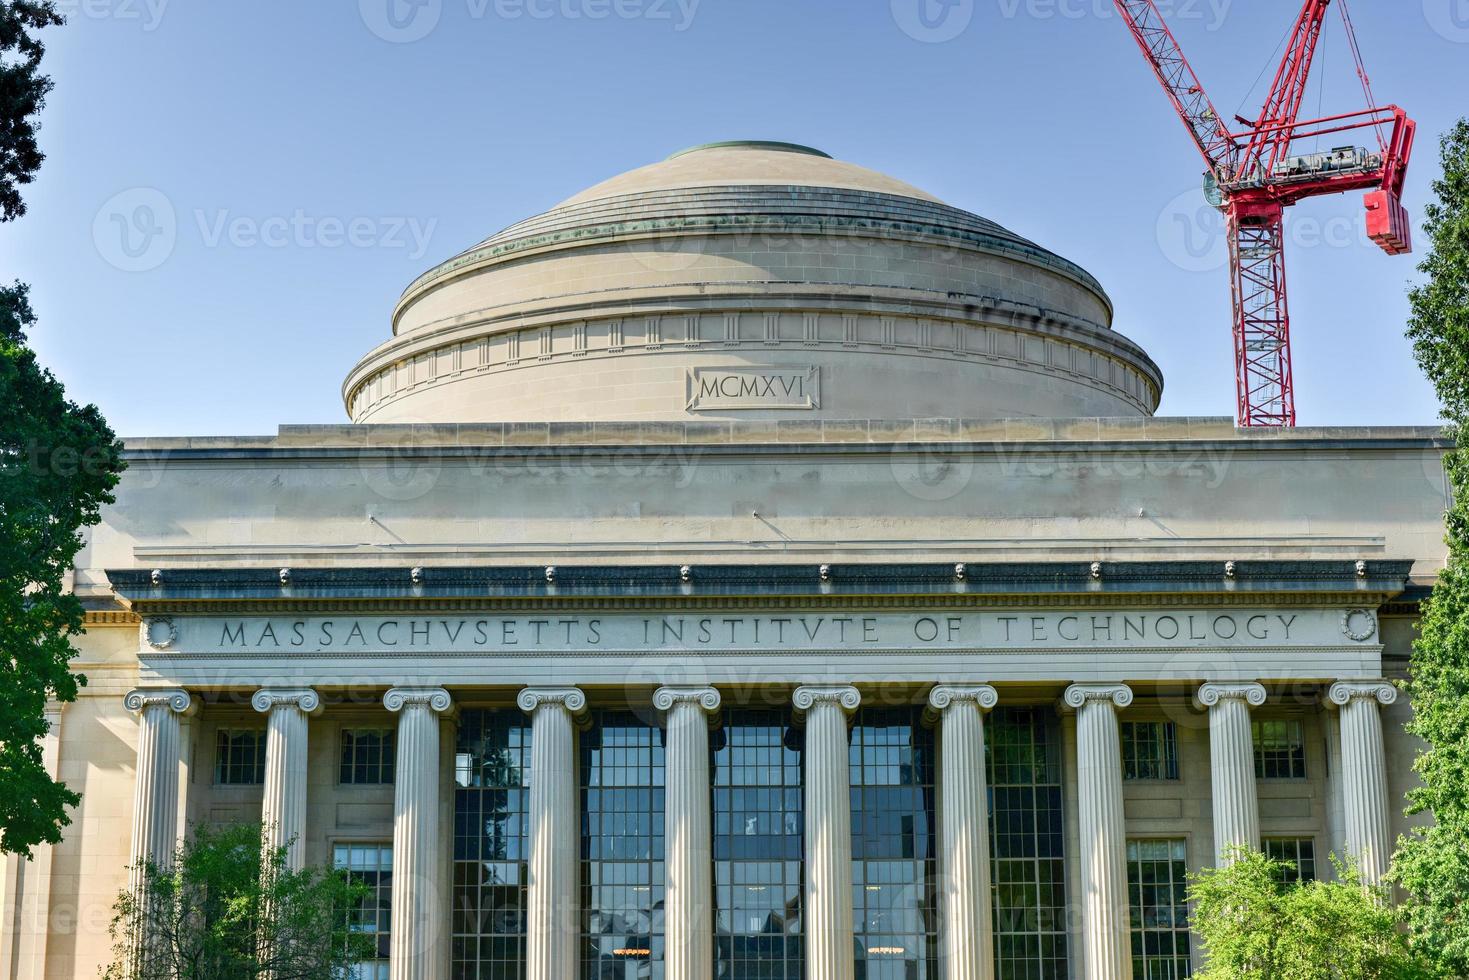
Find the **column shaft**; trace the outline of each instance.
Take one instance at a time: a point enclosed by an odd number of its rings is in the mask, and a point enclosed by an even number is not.
[[[1129,927],[1129,900],[1126,870],[1126,835],[1123,809],[1120,735],[1116,708],[1131,704],[1132,694],[1127,686],[1078,684],[1066,689],[1064,703],[1077,710],[1078,790],[1083,896],[1083,937],[1086,977],[1090,980],[1131,980],[1132,972]]]
[[[711,688],[661,688],[654,695],[654,705],[666,713],[665,870],[665,974],[668,980],[711,980],[713,973],[711,786],[709,759],[709,714],[719,707],[720,695]]]
[[[792,696],[796,708],[806,713],[804,761],[806,858],[803,930],[806,946],[807,980],[854,980],[854,942],[848,716],[860,703],[860,694],[852,687],[801,687]]]
[[[171,867],[178,840],[179,767],[181,758],[180,715],[193,707],[189,694],[181,690],[159,690],[137,689],[124,696],[124,706],[139,715],[139,725],[133,819],[129,867],[129,889],[140,903],[146,903],[147,864],[162,869]],[[146,957],[156,937],[140,934],[130,938],[137,955]]]
[[[270,852],[286,848],[286,870],[300,870],[304,865],[308,780],[308,715],[319,709],[320,703],[316,693],[308,689],[294,690],[261,690],[252,697],[252,704],[256,710],[267,714],[266,764],[263,790],[262,821],[266,849]]]
[[[1198,701],[1209,711],[1212,799],[1216,864],[1227,863],[1232,848],[1240,846],[1256,850],[1260,847],[1258,807],[1250,708],[1265,703],[1266,691],[1260,684],[1206,684],[1198,691]]]
[[[532,715],[532,742],[529,811],[530,852],[527,909],[527,980],[576,980],[579,930],[577,891],[577,865],[580,828],[575,757],[575,716],[585,710],[585,696],[577,689],[528,689],[519,694],[518,705]]]
[[[939,713],[939,830],[943,859],[939,897],[941,914],[940,941],[944,980],[992,980],[994,973],[990,856],[985,758],[984,713],[998,703],[995,689],[984,685],[969,687],[936,687],[929,696],[930,708]]]
[[[390,980],[439,980],[439,945],[447,940],[448,909],[442,907],[438,885],[440,844],[440,717],[453,706],[449,694],[441,689],[391,689],[384,697],[384,707],[399,714],[396,750],[390,962]]]
[[[1338,682],[1330,688],[1329,699],[1339,707],[1343,759],[1342,780],[1347,851],[1358,864],[1364,884],[1379,884],[1388,868],[1392,850],[1383,732],[1379,706],[1394,703],[1397,695],[1396,688],[1384,681]]]

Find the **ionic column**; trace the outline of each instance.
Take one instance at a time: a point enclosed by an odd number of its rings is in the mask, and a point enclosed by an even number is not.
[[[262,823],[267,853],[286,848],[286,870],[300,870],[304,865],[304,840],[306,828],[308,749],[308,717],[321,711],[320,697],[311,689],[262,689],[252,696],[251,703],[256,711],[267,714],[266,758],[262,812]]]
[[[179,770],[181,758],[180,716],[196,709],[191,697],[186,691],[176,689],[135,689],[124,697],[124,708],[139,715],[139,726],[130,864],[130,885],[136,891],[144,881],[142,865],[150,862],[161,869],[170,866],[178,841],[178,808]]]
[[[939,833],[944,857],[940,893],[940,943],[944,980],[990,980],[994,975],[987,789],[986,784],[984,714],[998,704],[996,689],[987,685],[934,687],[929,696],[929,706],[939,719]]]
[[[1259,683],[1206,683],[1197,692],[1197,702],[1208,710],[1209,718],[1213,817],[1216,865],[1228,864],[1231,848],[1242,846],[1254,850],[1260,847],[1259,818],[1250,709],[1264,704],[1267,693]]]
[[[439,944],[446,942],[449,909],[442,907],[438,882],[440,873],[440,716],[452,710],[452,698],[443,688],[394,688],[384,694],[385,709],[398,714],[395,779],[390,969],[391,980],[440,980]]]
[[[709,717],[720,707],[721,697],[714,688],[664,687],[655,692],[653,702],[657,709],[666,713],[665,868],[665,972],[668,980],[711,980],[713,973],[711,782],[709,763]]]
[[[180,716],[195,709],[188,692],[177,689],[135,689],[124,697],[124,708],[139,715],[139,725],[132,832],[129,868],[129,889],[139,903],[145,903],[146,865],[164,869],[171,866],[178,840],[178,806],[181,756]],[[134,935],[130,940],[137,956],[146,956],[152,936]]]
[[[586,711],[586,696],[576,688],[521,690],[516,703],[532,717],[532,748],[530,769],[528,890],[527,905],[527,957],[526,980],[576,980],[579,931],[577,891],[580,825],[575,750],[576,717]]]
[[[1091,980],[1132,980],[1129,926],[1129,900],[1126,870],[1126,846],[1120,737],[1116,708],[1129,706],[1133,697],[1131,689],[1121,684],[1074,684],[1064,692],[1064,705],[1077,710],[1078,784],[1083,918],[1084,976]]]
[[[805,818],[805,878],[803,928],[806,946],[807,980],[852,980],[854,973],[850,783],[848,749],[848,715],[860,705],[860,693],[851,686],[804,686],[793,692],[794,707],[805,714],[804,786]]]
[[[1337,682],[1329,690],[1329,701],[1340,708],[1343,801],[1347,851],[1358,864],[1364,884],[1379,884],[1388,867],[1392,846],[1383,736],[1379,705],[1391,705],[1397,698],[1395,686],[1383,680],[1354,680]]]

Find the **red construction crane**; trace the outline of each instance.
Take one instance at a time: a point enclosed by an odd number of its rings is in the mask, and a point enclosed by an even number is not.
[[[1234,117],[1241,128],[1232,131],[1216,110],[1153,0],[1114,0],[1206,161],[1206,194],[1226,215],[1231,262],[1239,426],[1293,426],[1296,421],[1290,351],[1290,331],[1283,249],[1283,210],[1304,198],[1366,189],[1367,235],[1391,255],[1411,252],[1410,224],[1400,200],[1415,134],[1415,123],[1397,106],[1376,107],[1345,1],[1337,0],[1369,108],[1362,111],[1301,122],[1297,119],[1330,0],[1307,0],[1288,37],[1285,52],[1258,118]],[[1351,144],[1320,153],[1292,153],[1299,140],[1372,129],[1377,141],[1376,153]]]

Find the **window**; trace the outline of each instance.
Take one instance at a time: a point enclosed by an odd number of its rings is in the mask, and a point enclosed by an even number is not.
[[[582,793],[582,976],[602,980],[662,980],[664,959],[662,911],[664,886],[664,751],[661,729],[631,712],[594,711],[592,726],[580,739],[580,766]]]
[[[1053,713],[1029,707],[1001,707],[992,713],[986,727],[990,812],[996,980],[1065,980],[1069,977],[1064,859],[1064,839],[1059,732]]]
[[[215,783],[219,785],[259,785],[264,783],[266,732],[262,730],[219,729],[216,734]]]
[[[1314,840],[1310,838],[1268,838],[1262,841],[1263,850],[1267,857],[1286,865],[1283,877],[1286,883],[1316,880],[1314,848]]]
[[[1306,777],[1304,725],[1300,720],[1256,720],[1252,724],[1256,777],[1262,779],[1302,779]]]
[[[348,929],[375,937],[376,958],[352,965],[349,976],[353,980],[388,980],[389,972],[391,904],[392,850],[389,844],[339,844],[334,847],[333,863],[335,867],[345,871],[350,882],[366,886],[370,891],[358,908],[349,915]]]
[[[1190,976],[1192,964],[1188,915],[1185,898],[1187,884],[1186,845],[1184,840],[1134,840],[1127,843],[1133,973],[1135,980],[1175,980]]]
[[[802,980],[804,973],[801,932],[803,818],[801,733],[784,710],[736,710],[725,712],[722,725],[713,734],[715,748],[712,769],[714,788],[713,816],[717,975],[724,980]]]
[[[1162,721],[1124,721],[1121,725],[1121,733],[1124,767],[1124,778],[1128,780],[1175,780],[1179,779],[1176,727],[1175,723]]]
[[[465,711],[461,715],[456,745],[452,936],[451,943],[452,976],[466,980],[517,980],[525,971],[525,916],[528,876],[527,823],[532,735],[530,717],[517,709]]]
[[[854,914],[858,969],[865,980],[938,980],[934,796],[935,729],[923,725],[921,709],[862,709],[856,717],[849,746],[851,793]]]
[[[389,784],[394,782],[396,731],[390,728],[342,729],[340,769],[339,780],[341,784]]]

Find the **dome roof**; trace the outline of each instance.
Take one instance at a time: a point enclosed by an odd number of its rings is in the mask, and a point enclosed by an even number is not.
[[[633,194],[711,186],[805,186],[838,188],[902,196],[938,203],[938,199],[904,182],[857,165],[836,160],[820,150],[795,144],[769,141],[744,140],[706,144],[681,151],[660,162],[629,171],[598,184],[562,202],[558,207],[574,206],[596,200]]]
[[[393,338],[363,358],[343,386],[349,413],[355,421],[585,421],[787,417],[794,411],[830,418],[1151,415],[1161,391],[1161,375],[1140,349],[1111,330],[1112,307],[1100,284],[1081,267],[983,217],[953,207],[903,182],[796,144],[740,141],[704,145],[609,179],[442,262],[409,285],[393,314]]]

